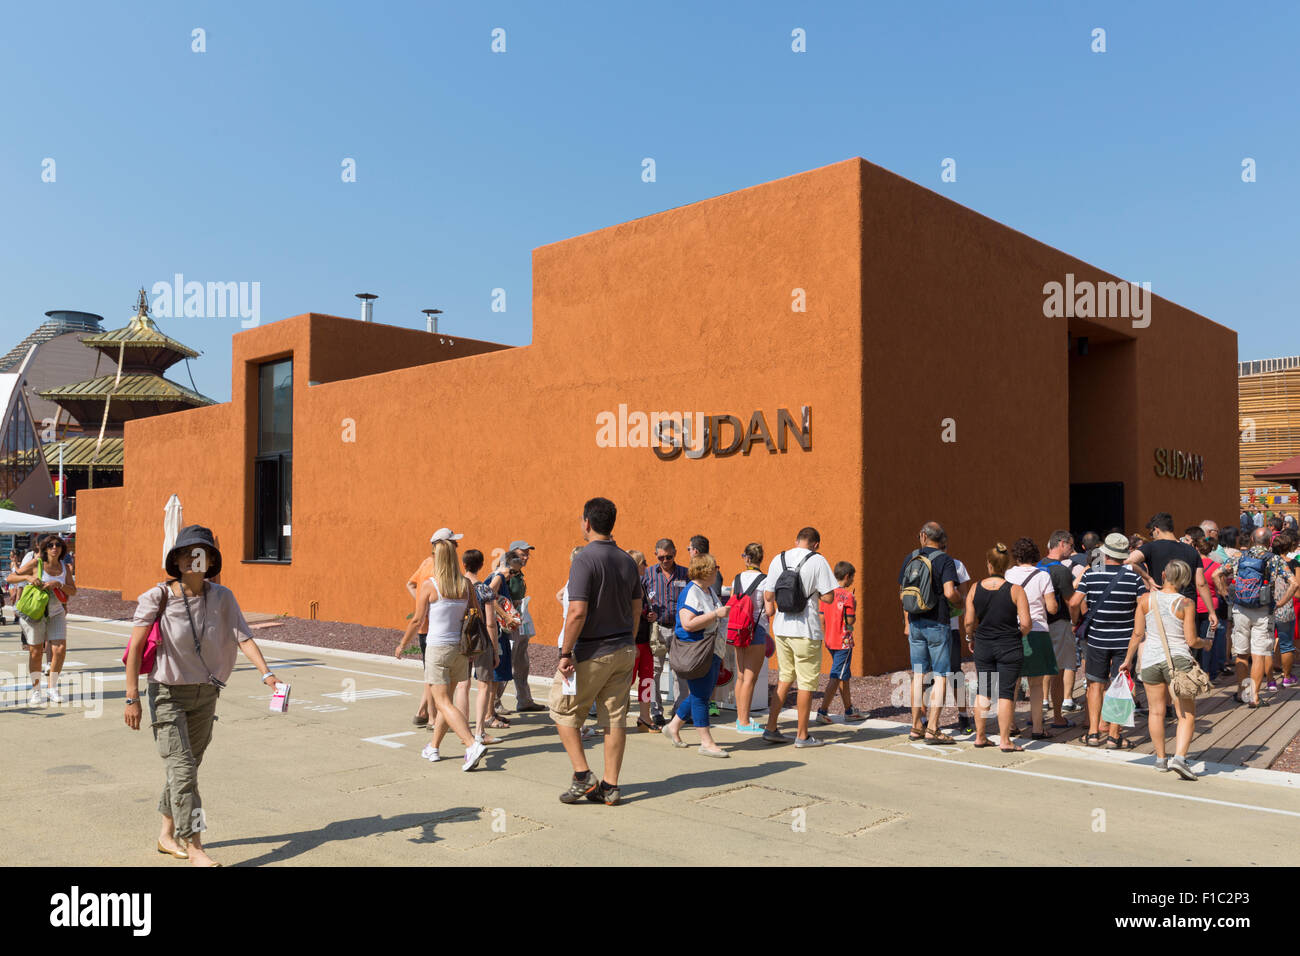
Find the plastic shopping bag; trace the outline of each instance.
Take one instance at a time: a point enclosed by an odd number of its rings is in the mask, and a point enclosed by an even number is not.
[[[1130,728],[1135,726],[1134,716],[1135,708],[1132,677],[1121,671],[1111,683],[1104,696],[1101,711],[1101,719],[1104,722],[1114,723]]]

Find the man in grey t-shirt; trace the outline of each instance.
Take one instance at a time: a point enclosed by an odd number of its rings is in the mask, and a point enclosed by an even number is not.
[[[613,502],[599,497],[585,502],[581,529],[588,544],[572,560],[568,585],[569,606],[560,647],[559,664],[549,699],[549,709],[574,770],[571,787],[559,796],[561,801],[570,805],[584,798],[614,806],[619,802],[618,780],[626,738],[625,724],[636,657],[635,635],[642,604],[640,582],[635,561],[611,539],[617,511]],[[604,781],[594,777],[587,763],[580,736],[582,722],[594,701],[599,725],[607,728],[604,745],[605,763]]]

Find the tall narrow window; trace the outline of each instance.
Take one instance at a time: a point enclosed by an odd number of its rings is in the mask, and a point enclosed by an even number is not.
[[[292,359],[262,364],[258,371],[258,441],[254,467],[254,559],[289,561],[291,556],[292,386]]]

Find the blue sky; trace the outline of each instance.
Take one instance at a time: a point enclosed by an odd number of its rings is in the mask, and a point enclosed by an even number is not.
[[[535,246],[859,155],[998,220],[1239,330],[1241,359],[1300,353],[1296,295],[1300,213],[1299,6],[1290,4],[1003,2],[969,3],[779,2],[530,3],[279,2],[6,4],[0,11],[0,79],[5,135],[0,138],[0,343],[5,351],[57,307],[102,313],[114,328],[131,314],[136,289],[183,272],[188,281],[259,282],[262,323],[307,311],[357,314],[356,291],[377,292],[376,320],[421,329],[424,306],[444,309],[443,328],[455,334],[524,345],[531,337],[531,251]],[[160,318],[163,330],[205,352],[192,366],[198,389],[222,401],[230,397],[230,340],[239,318]],[[957,159],[957,182],[940,183],[942,158]],[[641,182],[642,158],[656,159],[657,182]],[[492,289],[506,289],[506,313],[491,312]],[[806,30],[807,53],[790,51],[794,28]],[[1245,156],[1257,162],[1257,182],[1240,180]],[[344,157],[356,160],[356,183],[340,180]],[[491,52],[492,30],[506,30],[506,53]],[[1090,50],[1095,27],[1106,29],[1106,53]],[[206,31],[206,53],[191,52],[194,28]],[[55,182],[41,182],[44,159],[55,160]]]

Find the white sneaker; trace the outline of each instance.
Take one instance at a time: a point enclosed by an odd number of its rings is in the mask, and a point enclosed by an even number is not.
[[[466,752],[464,763],[462,767],[462,771],[468,771],[474,769],[486,751],[486,746],[480,742],[476,741]]]
[[[28,700],[28,706],[42,706],[45,702],[44,695],[39,687],[37,687],[32,690]]]
[[[431,762],[437,762],[442,759],[437,748],[432,747],[432,745],[426,745],[421,753],[421,757]]]
[[[65,703],[65,699],[58,693],[57,688],[51,685],[46,691],[46,695],[49,702],[55,704],[61,704]]]

